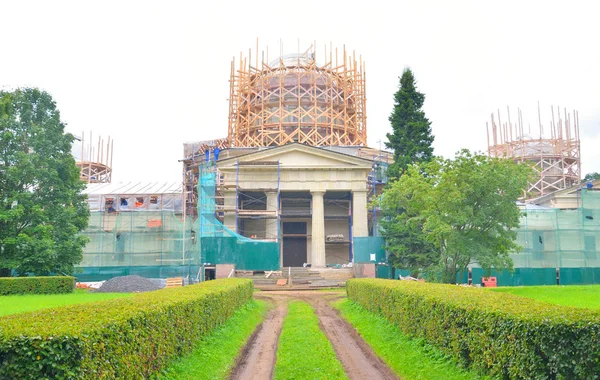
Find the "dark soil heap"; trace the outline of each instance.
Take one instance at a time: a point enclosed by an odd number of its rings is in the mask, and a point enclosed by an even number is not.
[[[115,277],[103,283],[101,287],[94,291],[99,292],[122,293],[141,292],[147,292],[161,289],[161,287],[152,281],[137,275],[127,275],[129,276]]]

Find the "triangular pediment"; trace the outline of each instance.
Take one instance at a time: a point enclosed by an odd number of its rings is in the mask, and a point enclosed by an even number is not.
[[[371,168],[371,161],[369,160],[321,148],[296,143],[262,150],[237,157],[226,159],[218,162],[219,168],[234,167],[238,162],[247,165],[263,165],[273,162],[279,162],[280,168],[363,168],[367,169]]]

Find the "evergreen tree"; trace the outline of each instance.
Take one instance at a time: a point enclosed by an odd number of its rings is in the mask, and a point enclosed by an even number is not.
[[[388,170],[388,177],[397,178],[404,173],[410,164],[430,161],[433,157],[433,151],[432,144],[435,138],[431,133],[431,123],[426,117],[422,108],[426,95],[417,91],[414,75],[410,69],[406,68],[401,76],[399,88],[394,96],[395,102],[393,111],[389,118],[394,133],[387,133],[386,147],[394,150],[394,162]]]
[[[13,269],[19,275],[30,273],[40,275],[73,273],[74,267],[80,263],[87,238],[79,234],[87,225],[89,214],[86,198],[81,192],[86,186],[79,178],[79,170],[70,152],[74,137],[70,134],[66,134],[54,101],[48,93],[34,89],[20,89],[12,92],[0,91],[0,276],[10,276]]]

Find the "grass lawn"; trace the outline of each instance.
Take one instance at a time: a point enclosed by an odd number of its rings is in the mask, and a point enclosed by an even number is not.
[[[304,302],[290,302],[288,314],[284,320],[281,334],[279,340],[274,376],[274,380],[303,379],[328,379],[332,380],[339,379],[347,379],[343,366],[339,361],[329,340],[319,327],[318,319],[312,307]]]
[[[333,304],[338,309],[346,320],[351,323],[363,338],[372,348],[377,355],[403,380],[420,379],[444,379],[448,380],[459,379],[483,379],[488,378],[476,372],[463,369],[451,358],[421,339],[411,339],[402,333],[400,329],[383,318],[367,311],[357,304],[347,299],[342,299]]]
[[[548,286],[509,287],[488,288],[489,291],[503,292],[547,302],[563,306],[569,306],[583,308],[596,309],[600,309],[600,285],[584,285],[554,286]]]
[[[176,360],[162,372],[161,379],[227,379],[235,364],[237,356],[258,325],[264,320],[267,310],[267,305],[264,301],[254,300],[236,312],[234,316],[202,340],[193,352]]]
[[[44,295],[18,295],[0,296],[0,316],[15,314],[43,309],[57,307],[66,305],[90,302],[123,297],[131,297],[132,293],[95,293],[80,289],[76,289],[74,293],[66,294]]]

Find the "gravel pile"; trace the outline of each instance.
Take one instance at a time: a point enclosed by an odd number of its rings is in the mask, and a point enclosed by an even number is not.
[[[95,292],[127,293],[134,292],[146,292],[161,289],[159,285],[148,279],[135,275],[127,275],[129,276],[115,277],[103,283]]]

